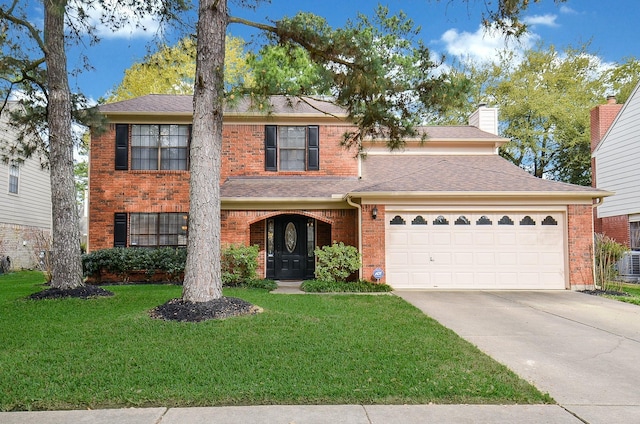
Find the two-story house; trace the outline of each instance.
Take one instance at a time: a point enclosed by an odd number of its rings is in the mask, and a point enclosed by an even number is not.
[[[497,110],[482,106],[471,118],[471,126],[424,126],[428,141],[407,140],[404,150],[389,152],[383,140],[368,140],[364,156],[340,147],[343,135],[354,128],[341,109],[316,101],[301,102],[273,96],[270,113],[255,111],[242,102],[224,112],[222,168],[221,183],[221,235],[223,244],[249,244],[260,246],[260,276],[277,279],[312,279],[315,268],[314,248],[337,241],[357,247],[362,255],[361,278],[374,280],[374,274],[395,288],[578,289],[592,286],[592,202],[608,193],[600,190],[538,179],[500,157],[497,149],[508,140],[497,136]],[[91,138],[88,250],[124,246],[185,246],[189,229],[189,149],[192,102],[191,96],[149,95],[99,107],[110,123],[108,132]]]
[[[50,239],[52,222],[51,209],[51,196],[50,175],[47,169],[42,167],[39,157],[34,156],[27,159],[17,157],[4,161],[0,160],[0,256],[5,264],[9,261],[11,269],[30,269],[38,266],[40,252],[48,249],[48,240]],[[15,102],[9,102],[0,117],[0,150],[6,152],[17,142],[18,130],[10,124],[10,112],[20,106]]]

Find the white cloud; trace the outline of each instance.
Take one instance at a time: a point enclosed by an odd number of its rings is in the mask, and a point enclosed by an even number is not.
[[[579,13],[575,10],[565,5],[562,5],[560,8],[560,13],[567,14],[577,14]]]
[[[88,23],[95,28],[95,32],[98,37],[107,39],[122,38],[128,39],[137,38],[150,38],[155,36],[161,29],[160,24],[152,14],[148,14],[138,17],[131,7],[124,6],[116,0],[108,0],[101,4],[96,2],[84,10],[88,17]],[[76,11],[70,2],[70,7],[67,9],[69,18],[73,21],[78,19]],[[118,22],[115,29],[105,21],[104,16],[114,16],[113,22]]]
[[[463,60],[469,59],[484,62],[493,61],[497,59],[500,52],[506,49],[514,50],[525,50],[531,47],[538,38],[537,35],[530,33],[523,35],[520,39],[508,38],[501,31],[489,29],[480,26],[476,32],[472,33],[464,31],[460,32],[456,29],[451,29],[445,32],[441,37],[439,41],[445,45],[445,50],[449,56],[453,56]]]
[[[556,23],[557,15],[551,14],[546,14],[544,15],[538,15],[528,16],[523,18],[523,22],[532,27],[540,25],[541,26],[557,27],[559,25]]]

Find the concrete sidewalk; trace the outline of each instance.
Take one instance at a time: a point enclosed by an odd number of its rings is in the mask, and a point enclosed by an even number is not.
[[[526,424],[577,424],[584,423],[558,405],[528,405],[524,406],[478,405],[420,405],[406,406],[372,405],[368,406],[354,405],[336,405],[332,406],[258,406],[236,407],[122,409],[81,411],[20,412],[0,413],[0,424],[74,424],[79,423],[102,424],[296,424],[416,424],[421,423]]]

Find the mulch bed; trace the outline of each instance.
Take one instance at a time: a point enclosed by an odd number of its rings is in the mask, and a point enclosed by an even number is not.
[[[113,296],[114,293],[96,286],[90,285],[84,285],[79,287],[71,289],[49,288],[33,294],[28,297],[31,299],[37,300],[48,299],[78,298],[86,299],[103,296]]]
[[[262,312],[263,309],[241,299],[230,297],[221,297],[221,298],[206,302],[190,302],[179,299],[172,299],[150,311],[150,317],[158,319],[186,322],[198,322],[213,319],[223,319],[231,317],[246,315],[253,315]]]

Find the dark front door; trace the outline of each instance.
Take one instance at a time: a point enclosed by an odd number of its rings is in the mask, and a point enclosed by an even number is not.
[[[314,220],[303,216],[295,215],[283,215],[274,218],[273,225],[273,238],[274,248],[273,269],[268,271],[275,279],[290,280],[298,280],[308,278],[312,278],[314,273],[314,264],[313,251],[309,254],[309,248],[313,249],[315,235]]]
[[[275,224],[275,248],[276,254],[275,263],[276,279],[301,279],[305,277],[306,253],[306,239],[304,230],[306,221],[303,217],[292,215],[288,215],[277,218]]]

